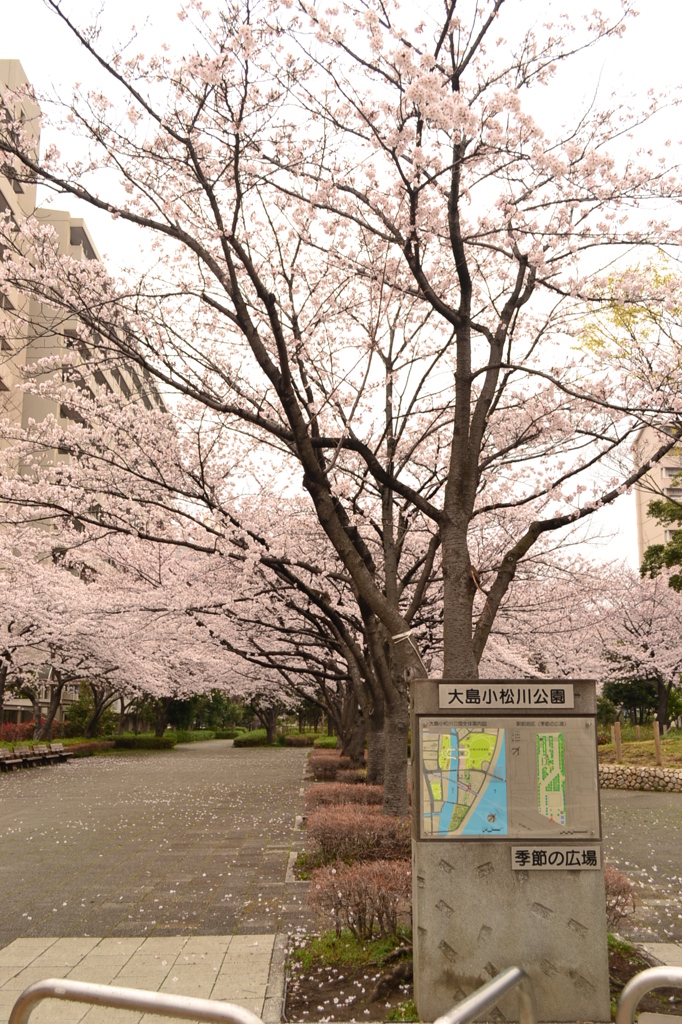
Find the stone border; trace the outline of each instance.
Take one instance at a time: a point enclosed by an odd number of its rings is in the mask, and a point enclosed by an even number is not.
[[[604,789],[624,789],[629,790],[682,792],[682,769],[665,768],[616,764],[599,764],[599,779],[600,787]]]

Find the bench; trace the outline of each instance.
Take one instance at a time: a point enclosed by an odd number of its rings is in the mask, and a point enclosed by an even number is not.
[[[50,751],[50,750],[46,744],[34,744],[33,749],[33,754],[41,757],[44,764],[60,762],[60,757],[59,753]]]
[[[50,744],[50,751],[58,756],[58,757],[61,762],[65,762],[74,756],[74,752],[65,750],[62,743],[54,742]]]
[[[21,759],[15,756],[9,748],[0,748],[0,771],[11,771],[18,767],[23,767],[23,763]]]
[[[39,765],[43,762],[40,756],[33,754],[28,746],[22,747],[14,747],[14,756],[20,758],[23,764],[28,766]]]

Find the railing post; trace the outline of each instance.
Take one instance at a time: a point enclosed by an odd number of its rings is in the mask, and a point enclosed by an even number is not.
[[[615,1024],[633,1024],[635,1012],[638,1004],[644,995],[657,988],[668,987],[682,988],[682,967],[661,966],[648,969],[641,972],[631,979],[623,989],[618,1004]]]
[[[32,1011],[45,999],[53,999],[126,1009],[212,1024],[263,1024],[261,1019],[249,1011],[236,1005],[219,1001],[63,979],[47,979],[31,985],[23,991],[14,1004],[7,1024],[27,1024]]]
[[[537,1012],[534,988],[530,978],[522,968],[511,967],[502,972],[462,1001],[446,1014],[438,1019],[434,1024],[467,1024],[472,1021],[487,1009],[493,1006],[504,996],[517,987],[519,990],[519,1024],[537,1024]]]

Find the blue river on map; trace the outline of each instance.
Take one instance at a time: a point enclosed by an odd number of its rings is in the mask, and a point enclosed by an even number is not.
[[[454,798],[448,800],[443,803],[439,819],[439,834],[447,834],[454,809],[455,798],[457,794],[459,757],[458,746],[458,737],[455,729],[451,729],[451,746],[450,767],[447,774],[448,782],[448,796]]]
[[[506,758],[505,735],[503,731],[499,755],[494,769],[495,777],[489,781],[483,796],[463,828],[460,834],[464,836],[493,835],[506,835],[508,827],[507,815]],[[488,820],[488,815],[494,815],[494,822]]]

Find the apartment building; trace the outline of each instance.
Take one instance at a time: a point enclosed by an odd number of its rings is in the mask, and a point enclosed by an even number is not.
[[[31,420],[40,421],[50,414],[64,423],[68,411],[58,403],[37,395],[24,392],[18,385],[25,379],[26,369],[36,364],[38,360],[76,348],[83,357],[82,364],[71,371],[69,380],[94,396],[102,389],[143,404],[147,408],[165,408],[149,374],[123,360],[109,358],[93,363],[93,355],[78,336],[76,322],[65,319],[64,314],[14,290],[0,297],[0,317],[5,328],[0,336],[0,418],[24,426]],[[37,206],[36,185],[21,181],[13,175],[11,166],[0,164],[0,214],[8,215],[17,223],[29,217],[52,227],[58,240],[59,253],[77,260],[100,260],[96,244],[85,222],[66,211]],[[5,95],[7,89],[15,90],[29,83],[18,60],[0,60],[0,94]],[[28,99],[23,99],[19,110],[14,110],[35,142],[36,154],[40,144],[40,109]],[[4,721],[19,722],[30,720],[35,715],[31,701],[5,696]],[[50,697],[49,671],[47,666],[39,688],[41,704],[47,709]],[[78,694],[78,686],[65,687],[65,704],[75,700]],[[54,452],[53,458],[69,458]],[[64,706],[57,719],[63,718]]]
[[[648,514],[648,503],[658,498],[670,497],[682,502],[682,443],[671,449],[669,453],[645,475],[635,489],[638,547],[640,564],[647,548],[652,545],[667,543],[672,537],[673,530],[661,525]],[[661,444],[659,435],[651,427],[646,427],[639,434],[635,443],[635,455],[637,464],[641,465]]]

